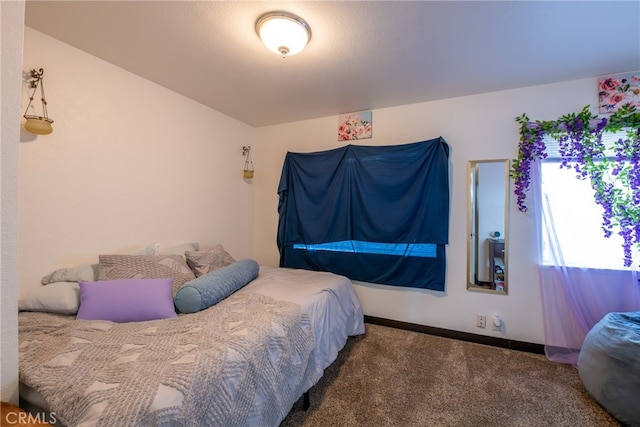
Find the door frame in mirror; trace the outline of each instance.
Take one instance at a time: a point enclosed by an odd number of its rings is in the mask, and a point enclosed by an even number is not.
[[[510,159],[492,159],[490,160],[478,160],[468,161],[467,168],[467,188],[468,192],[467,209],[467,279],[467,290],[504,295],[508,295],[508,275],[509,271],[508,262],[509,219]],[[488,163],[502,164],[504,168],[504,224],[498,245],[504,245],[502,260],[503,264],[502,268],[504,276],[503,289],[496,289],[495,282],[480,283],[477,279],[479,268],[479,262],[478,255],[481,242],[489,241],[491,235],[481,240],[477,229],[479,220],[478,197],[478,187],[479,183],[478,174],[479,165]],[[495,269],[493,262],[490,268]]]

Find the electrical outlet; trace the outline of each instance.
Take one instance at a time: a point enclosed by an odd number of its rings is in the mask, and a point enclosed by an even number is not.
[[[501,330],[502,322],[500,315],[493,315],[492,320],[492,330],[495,331],[499,331]]]
[[[476,321],[476,326],[480,328],[485,328],[486,326],[486,317],[485,315],[477,314]]]

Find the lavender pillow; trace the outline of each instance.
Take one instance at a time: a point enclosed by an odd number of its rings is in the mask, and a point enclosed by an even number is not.
[[[120,323],[152,320],[177,317],[173,303],[172,284],[174,279],[168,278],[161,279],[123,279],[92,282],[80,281],[80,305],[77,315],[78,320],[106,320]]]

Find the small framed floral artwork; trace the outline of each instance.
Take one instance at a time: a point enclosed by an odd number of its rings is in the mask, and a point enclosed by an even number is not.
[[[635,73],[602,77],[598,79],[599,113],[614,113],[624,105],[632,105],[640,108],[640,72]]]
[[[372,111],[365,111],[367,112],[352,113],[339,115],[338,132],[338,141],[347,141],[364,139],[368,139],[372,138]]]

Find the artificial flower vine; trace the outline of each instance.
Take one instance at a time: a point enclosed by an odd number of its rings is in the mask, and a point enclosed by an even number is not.
[[[599,117],[590,113],[590,107],[586,106],[579,114],[573,113],[563,116],[556,121],[540,121],[530,122],[525,113],[515,119],[520,125],[520,138],[518,156],[512,163],[511,176],[514,180],[514,190],[519,210],[526,213],[526,195],[530,187],[530,175],[532,162],[537,159],[545,159],[547,155],[544,137],[551,137],[558,141],[561,168],[573,168],[578,179],[589,179],[594,192],[595,201],[604,209],[602,227],[605,237],[610,237],[615,230],[623,238],[624,266],[630,266],[632,262],[632,245],[640,246],[640,113],[635,106],[625,105],[608,117]],[[602,140],[604,132],[613,133],[623,131],[625,136],[618,139],[613,147],[606,147]]]

